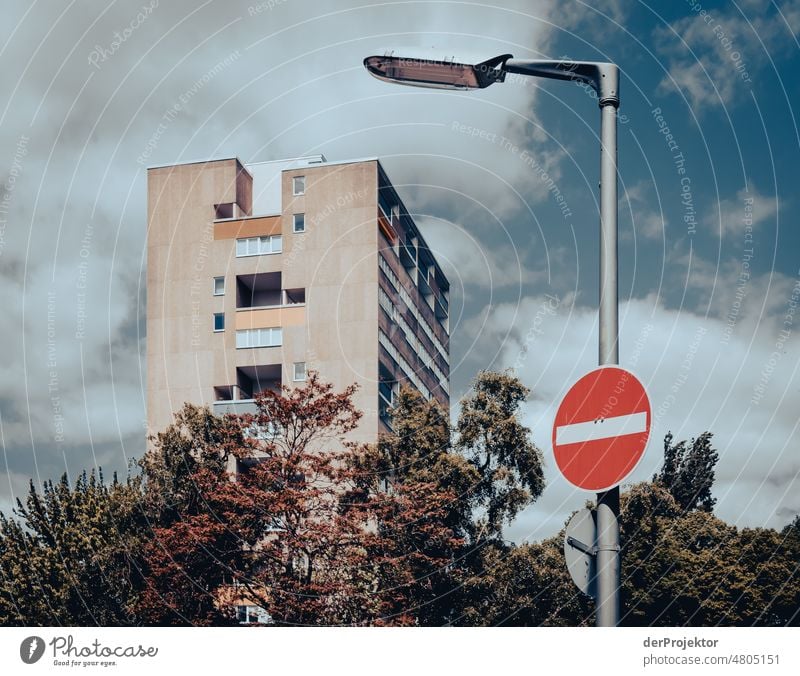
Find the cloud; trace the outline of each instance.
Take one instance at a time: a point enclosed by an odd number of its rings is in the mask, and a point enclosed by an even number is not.
[[[690,15],[655,29],[654,36],[658,52],[667,59],[668,73],[659,84],[659,93],[684,93],[693,108],[699,111],[728,106],[749,99],[754,86],[754,78],[774,59],[778,59],[792,53],[788,38],[794,36],[800,10],[800,0],[789,0],[780,7],[761,3],[748,5],[749,13],[745,14],[739,9],[706,8],[700,3],[690,6]]]
[[[525,284],[541,281],[546,274],[545,270],[523,265],[521,258],[525,253],[515,247],[510,234],[501,221],[496,224],[496,235],[489,240],[481,238],[460,224],[444,219],[416,214],[415,219],[432,251],[442,266],[452,286],[462,288],[474,286],[484,289],[498,289],[509,286],[518,288]]]
[[[594,38],[606,37],[614,24],[621,25],[625,22],[629,14],[629,6],[622,0],[597,0],[589,5],[581,3],[562,3],[559,9],[559,15],[564,24],[574,29],[579,29],[582,34],[589,34]]]
[[[630,238],[640,235],[648,239],[664,240],[667,222],[659,201],[657,191],[650,180],[641,180],[630,186],[625,186],[623,195],[619,202],[619,217],[621,224],[620,233],[621,237]]]
[[[711,232],[719,233],[724,237],[730,237],[739,242],[744,242],[746,232],[751,233],[762,224],[774,222],[778,211],[778,200],[776,196],[767,196],[759,192],[757,188],[752,185],[741,189],[736,193],[736,199],[723,199],[718,202],[716,212],[705,221]]]
[[[800,470],[793,451],[797,430],[797,335],[782,338],[786,313],[800,301],[800,283],[772,286],[771,317],[743,316],[731,328],[729,320],[666,307],[653,296],[625,301],[620,306],[621,365],[632,370],[643,381],[649,393],[654,420],[648,454],[628,481],[648,480],[661,464],[663,436],[671,430],[677,439],[692,438],[709,429],[720,453],[714,494],[718,498],[717,513],[727,521],[741,525],[781,527],[786,523],[786,511],[797,506],[794,497],[800,485]],[[572,488],[555,470],[550,449],[550,435],[555,409],[571,384],[597,365],[597,315],[595,309],[577,306],[571,298],[563,298],[552,313],[542,309],[554,304],[544,296],[526,298],[517,304],[500,304],[485,308],[473,349],[484,361],[494,354],[494,368],[512,367],[533,393],[524,410],[524,419],[546,456],[548,485],[541,499],[524,513],[509,532],[515,539],[536,539],[555,533],[570,513],[593,495]],[[757,287],[766,288],[764,280],[758,280]],[[790,321],[790,335],[798,328]],[[756,307],[760,298],[748,301]]]
[[[478,59],[510,51],[520,58],[555,58],[570,27],[604,45],[610,25],[596,10],[622,23],[627,6],[617,0],[599,4],[516,1],[497,5],[432,3],[386,5],[378,2],[280,3],[252,12],[257,3],[172,3],[164,2],[103,60],[90,60],[99,47],[109,52],[116,33],[132,23],[140,8],[118,3],[101,7],[83,0],[56,14],[39,2],[0,25],[5,102],[0,108],[0,183],[6,184],[22,141],[27,138],[11,191],[5,184],[0,199],[9,206],[0,241],[0,295],[7,326],[0,369],[1,425],[12,486],[25,476],[57,477],[63,471],[102,464],[109,472],[144,450],[144,284],[146,205],[145,171],[138,157],[155,164],[237,155],[247,162],[322,152],[332,160],[378,155],[453,280],[454,391],[481,367],[517,364],[535,391],[526,413],[541,444],[545,409],[596,356],[594,312],[585,306],[593,265],[578,283],[578,239],[596,231],[592,178],[571,170],[572,149],[548,135],[557,125],[539,120],[536,80],[517,78],[483,92],[436,92],[390,86],[368,77],[360,62],[366,55],[407,48],[435,57],[465,56],[465,44]],[[635,344],[642,326],[651,321],[645,372],[660,403],[699,326],[707,326],[695,363],[704,386],[692,375],[669,411],[670,421],[687,415],[680,434],[693,435],[713,424],[727,456],[744,464],[747,472],[736,480],[726,459],[718,490],[731,481],[731,496],[720,504],[731,513],[738,480],[767,501],[749,519],[798,506],[775,498],[779,491],[796,491],[795,468],[785,462],[788,419],[783,392],[796,362],[791,341],[762,398],[735,439],[721,424],[736,426],[744,418],[734,403],[750,396],[771,353],[794,281],[780,274],[750,279],[740,299],[741,256],[712,263],[677,248],[668,252],[663,300],[646,297],[623,302],[623,348]],[[672,24],[702,56],[725,101],[735,100],[736,72],[723,45],[696,20]],[[706,75],[685,50],[668,46],[676,37],[665,31],[658,47],[694,102],[717,105]],[[662,237],[660,216],[649,182],[633,181],[620,215],[648,239]],[[555,481],[517,533],[531,532],[539,519],[549,535],[561,526],[561,513],[581,500]],[[742,194],[720,204],[724,235],[735,238],[743,211]],[[758,228],[765,230],[778,205],[750,185]],[[753,22],[762,36],[786,35],[786,23],[776,10]],[[765,458],[763,469],[773,482],[762,487],[754,462],[742,453],[747,443]],[[576,223],[561,218],[551,185],[569,196]],[[780,6],[787,23],[797,25],[797,1]],[[750,29],[740,22],[729,33],[744,41]],[[54,329],[56,367],[51,368],[48,339]],[[572,87],[553,87],[553,96],[579,95]],[[749,64],[760,65],[750,41],[745,54]],[[732,320],[727,344],[715,346]],[[736,359],[748,365],[737,377]],[[11,489],[0,485],[0,501]],[[736,17],[720,11],[720,21]]]
[[[549,49],[554,1],[505,3],[505,7],[462,5],[457,12],[437,2],[408,6],[358,2],[261,4],[207,2],[191,6],[162,2],[141,22],[138,5],[98,5],[82,0],[56,14],[41,4],[7,18],[0,30],[6,50],[0,54],[6,97],[0,109],[0,169],[3,228],[0,238],[0,297],[8,327],[0,369],[0,422],[10,473],[46,478],[102,463],[108,471],[125,468],[126,460],[144,450],[144,281],[146,218],[145,165],[237,155],[247,162],[321,152],[332,160],[380,154],[403,195],[416,190],[422,204],[447,194],[472,196],[468,207],[503,218],[525,207],[517,186],[530,183],[530,167],[511,158],[508,149],[453,128],[464,123],[515,140],[522,148],[544,147],[555,175],[560,157],[531,114],[537,89],[521,81],[493,88],[491,94],[430,92],[386,85],[368,76],[361,63],[366,55],[408,47],[438,58],[462,53],[464,44],[483,59],[509,49],[524,57],[532,44]],[[486,263],[502,286],[513,285],[513,273],[500,263],[513,249],[487,250]],[[429,210],[445,223],[455,222],[464,202],[458,198]],[[473,265],[466,237],[452,260]],[[434,175],[419,166],[438,167]]]

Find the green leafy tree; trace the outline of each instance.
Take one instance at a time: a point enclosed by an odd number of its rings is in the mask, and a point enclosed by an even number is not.
[[[784,534],[768,528],[746,528],[739,531],[735,548],[731,553],[731,560],[725,582],[729,584],[730,605],[722,615],[721,623],[743,626],[795,626],[800,623],[800,569],[800,560]]]
[[[592,601],[577,589],[570,577],[564,562],[563,533],[538,543],[485,547],[480,560],[484,567],[481,575],[470,579],[471,603],[466,608],[459,624],[478,626],[581,626],[591,622],[593,609]]]
[[[622,578],[624,609],[623,624],[633,626],[780,626],[797,623],[797,610],[800,599],[797,556],[792,544],[790,527],[779,533],[772,529],[737,529],[702,509],[687,512],[660,483],[641,483],[623,493],[621,514],[622,540]]]
[[[653,481],[657,482],[668,489],[681,508],[686,511],[695,510],[712,511],[716,501],[711,492],[715,477],[714,469],[719,457],[711,443],[712,433],[706,431],[695,439],[673,443],[673,435],[669,432],[664,439],[664,463],[661,470],[653,477]]]
[[[122,484],[115,479],[110,485],[104,483],[101,473],[82,473],[72,486],[65,475],[57,483],[45,482],[40,493],[32,484],[25,504],[18,500],[15,518],[0,514],[0,625],[131,625],[139,623],[134,608],[137,589],[141,588],[141,576],[136,557],[143,540],[144,526],[138,504],[139,483],[137,479]]]
[[[415,391],[404,387],[392,412],[392,433],[384,436],[376,449],[368,449],[361,459],[365,477],[375,477],[387,487],[380,501],[385,508],[377,513],[381,551],[375,558],[382,562],[380,588],[393,599],[394,622],[428,625],[485,623],[482,597],[491,593],[493,582],[488,570],[497,563],[497,551],[506,551],[501,527],[537,498],[543,489],[542,456],[530,440],[530,433],[518,420],[518,408],[529,392],[512,374],[483,372],[474,380],[471,392],[462,401],[456,436],[450,426],[448,412]]]
[[[471,391],[462,401],[457,427],[458,433],[456,449],[465,455],[478,473],[478,480],[472,491],[473,499],[482,512],[481,518],[476,521],[475,538],[501,536],[503,523],[511,522],[520,511],[538,498],[544,489],[542,452],[531,441],[530,430],[523,426],[518,419],[518,408],[530,392],[519,380],[508,372],[503,373],[483,371],[474,380]]]

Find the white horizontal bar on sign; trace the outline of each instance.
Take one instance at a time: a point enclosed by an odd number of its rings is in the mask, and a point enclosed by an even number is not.
[[[556,445],[563,445],[586,442],[644,432],[647,428],[647,412],[639,412],[631,414],[560,426],[556,428]]]

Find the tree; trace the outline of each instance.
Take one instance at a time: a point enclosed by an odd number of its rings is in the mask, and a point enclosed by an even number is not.
[[[203,508],[203,495],[196,480],[198,472],[206,472],[221,479],[225,477],[229,462],[235,457],[234,450],[249,446],[238,418],[214,416],[208,408],[185,404],[174,416],[174,422],[163,431],[150,437],[151,446],[138,463],[143,478],[144,502],[148,517],[155,526],[167,527],[187,513],[195,513]]]
[[[209,408],[186,404],[175,414],[173,424],[151,439],[152,446],[139,462],[144,482],[143,503],[152,531],[142,552],[143,566],[146,572],[146,583],[137,601],[136,610],[147,624],[164,625],[192,625],[229,624],[233,622],[232,608],[219,606],[217,591],[231,579],[232,571],[239,567],[243,558],[241,524],[242,509],[229,485],[228,464],[234,457],[234,450],[247,444],[238,420],[213,415]]]
[[[622,530],[622,584],[625,612],[621,623],[630,626],[779,626],[796,623],[800,589],[798,582],[798,560],[792,544],[789,525],[782,533],[762,528],[738,530],[703,509],[686,512],[660,483],[642,483],[634,486],[622,496],[621,522]]]
[[[374,537],[367,528],[371,510],[370,503],[342,503],[356,485],[350,458],[356,451],[341,438],[355,427],[361,415],[352,404],[354,385],[337,394],[313,372],[303,386],[258,395],[255,414],[225,417],[221,422],[207,409],[187,407],[172,427],[159,438],[154,457],[147,458],[145,476],[155,476],[155,491],[165,486],[172,498],[161,508],[176,516],[171,524],[156,530],[154,541],[146,553],[151,575],[143,603],[151,622],[220,624],[234,621],[232,604],[237,600],[262,607],[278,624],[366,624],[382,614],[373,592],[369,546]],[[247,469],[234,475],[225,470],[231,457]],[[171,458],[169,471],[159,474],[162,458]]]
[[[517,418],[518,408],[530,391],[516,378],[508,372],[501,373],[482,371],[473,382],[472,391],[462,400],[458,424],[458,437],[456,448],[466,456],[477,471],[479,478],[473,490],[473,499],[482,511],[482,518],[478,520],[474,537],[502,536],[502,524],[512,521],[520,511],[538,498],[544,489],[542,453],[530,440],[530,430],[522,425]]]
[[[134,608],[136,592],[141,585],[141,576],[135,556],[143,539],[143,526],[137,500],[139,485],[136,479],[121,484],[115,477],[110,485],[105,484],[101,472],[88,474],[84,472],[72,486],[65,474],[58,483],[45,482],[40,493],[32,483],[25,504],[17,500],[16,519],[0,513],[0,624],[21,626],[76,625],[130,625],[139,623]]]
[[[780,626],[800,624],[800,559],[785,535],[791,524],[782,533],[766,528],[745,528],[739,531],[735,548],[731,553],[731,560],[726,579],[730,586],[730,602],[719,623],[729,623],[741,626]]]
[[[709,512],[713,510],[716,500],[711,494],[715,476],[714,469],[719,457],[717,451],[711,446],[712,433],[705,432],[687,444],[686,440],[672,444],[673,435],[669,432],[664,439],[664,463],[659,473],[654,476],[652,480],[667,488],[684,512],[697,509]]]
[[[482,548],[481,561],[484,567],[481,576],[470,579],[472,602],[466,606],[463,616],[458,623],[473,626],[582,626],[592,621],[593,603],[575,587],[564,564],[563,533],[538,543],[504,546],[496,545]]]
[[[472,525],[472,507],[471,492],[479,477],[473,466],[452,450],[450,426],[447,411],[434,401],[426,401],[417,391],[403,387],[392,411],[392,434],[383,435],[377,447],[363,447],[355,462],[362,496],[373,496],[376,535],[370,555],[377,565],[377,593],[386,600],[387,613],[380,621],[385,624],[440,625],[447,622],[457,608],[460,588],[464,577],[463,551]]]
[[[392,622],[429,625],[482,623],[482,597],[493,584],[486,567],[495,565],[494,551],[506,548],[502,538],[502,525],[537,498],[543,487],[541,454],[530,440],[530,432],[518,422],[518,407],[529,392],[513,375],[483,372],[474,380],[471,392],[462,402],[455,443],[447,411],[410,388],[403,388],[392,412],[392,433],[383,436],[377,449],[370,449],[360,459],[365,477],[376,477],[389,488],[378,501],[382,508],[376,511],[380,550],[375,559],[381,562],[379,588],[393,600]]]

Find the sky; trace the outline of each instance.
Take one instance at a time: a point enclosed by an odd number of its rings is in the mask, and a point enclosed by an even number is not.
[[[518,542],[555,534],[569,514],[594,496],[569,485],[555,467],[549,442],[556,406],[572,383],[597,365],[599,111],[591,91],[572,83],[515,76],[479,92],[446,92],[393,86],[368,77],[362,58],[385,53],[472,61],[509,53],[517,58],[613,61],[621,68],[619,127],[620,362],[646,385],[654,414],[648,453],[626,482],[649,479],[662,463],[664,434],[687,440],[711,430],[718,454],[716,514],[736,525],[782,527],[800,512],[800,308],[800,230],[797,223],[800,133],[792,102],[800,101],[800,0],[656,3],[631,0],[483,2],[302,2],[295,0],[176,2],[51,1],[9,2],[0,31],[0,298],[6,320],[0,361],[0,510],[41,481],[95,467],[121,472],[145,450],[146,166],[234,155],[249,163],[322,152],[330,161],[377,155],[451,279],[451,392],[455,407],[478,370],[512,368],[532,392],[521,413],[545,459],[547,488],[507,531]]]

